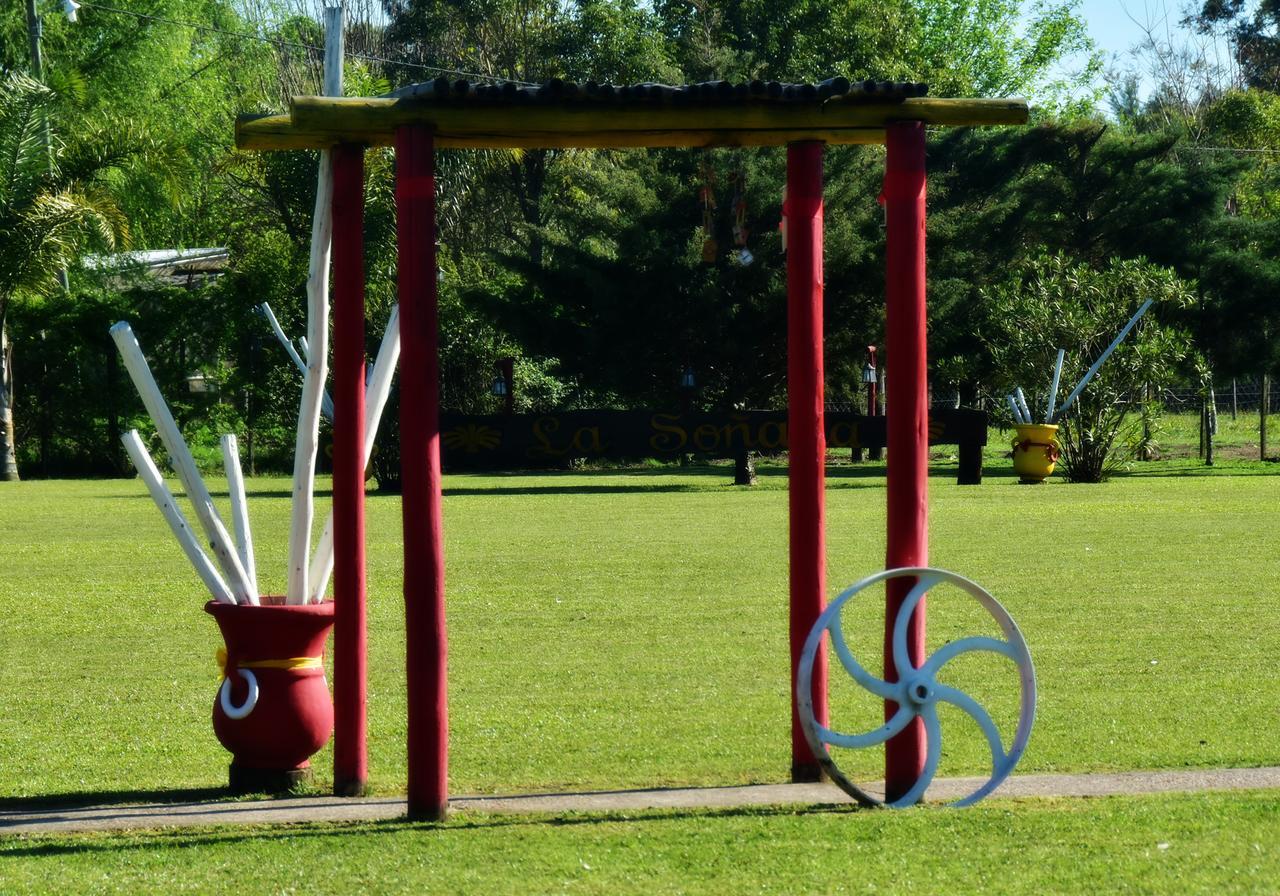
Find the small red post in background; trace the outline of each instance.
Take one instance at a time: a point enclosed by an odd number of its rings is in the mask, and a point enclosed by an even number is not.
[[[886,289],[886,361],[894,375],[894,391],[887,394],[887,569],[928,565],[927,524],[928,411],[926,358],[925,177],[925,125],[921,122],[897,122],[887,126],[885,179],[882,200],[886,207]],[[907,728],[886,743],[886,801],[894,801],[907,793],[922,773],[927,750],[923,721],[917,716]],[[897,681],[891,648],[893,627],[901,604],[917,580],[899,577],[887,583],[884,653],[885,680]],[[912,664],[919,668],[925,655],[925,600],[921,600],[908,625],[907,644]],[[898,707],[886,700],[886,721]]]
[[[401,322],[400,409],[407,692],[408,814],[412,819],[443,819],[448,809],[448,741],[447,658],[439,417],[439,380],[434,141],[431,130],[425,125],[406,125],[397,130],[395,199],[398,240],[398,290]]]
[[[340,144],[333,149],[332,249],[334,314],[333,363],[334,436],[333,477],[335,627],[334,632],[334,793],[343,797],[364,794],[368,777],[366,683],[367,655],[364,490],[365,349],[363,231],[364,187],[364,149],[358,145]]]
[[[792,781],[819,781],[822,769],[808,744],[800,723],[795,691],[798,663],[807,637],[825,605],[825,530],[824,497],[825,463],[823,341],[823,143],[808,141],[788,144],[785,204],[788,314],[788,395],[791,689],[792,715]],[[815,720],[827,724],[827,668],[825,652],[820,651],[813,664],[812,693]]]

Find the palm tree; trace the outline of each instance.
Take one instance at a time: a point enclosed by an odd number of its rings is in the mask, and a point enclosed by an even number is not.
[[[59,100],[58,92],[20,73],[0,70],[0,480],[18,480],[13,414],[12,346],[7,325],[11,303],[40,296],[58,288],[57,273],[67,267],[81,247],[92,239],[111,249],[128,237],[125,219],[110,195],[94,182],[104,171],[119,164],[124,157],[120,141],[83,140],[76,151],[70,151],[55,134],[50,134],[51,114]]]

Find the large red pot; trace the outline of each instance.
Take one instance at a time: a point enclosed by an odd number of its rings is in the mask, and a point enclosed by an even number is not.
[[[230,788],[241,792],[287,790],[309,776],[309,758],[327,742],[333,730],[333,707],[322,664],[325,641],[335,619],[333,602],[302,605],[266,604],[261,605],[234,605],[210,601],[204,608],[218,623],[226,646],[224,676],[213,709],[213,728],[221,744],[234,755],[230,770]]]

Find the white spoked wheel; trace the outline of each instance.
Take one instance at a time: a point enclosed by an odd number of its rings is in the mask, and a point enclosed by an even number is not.
[[[233,720],[239,720],[245,718],[253,711],[259,698],[259,686],[256,676],[252,671],[245,669],[235,670],[244,678],[248,686],[248,693],[242,706],[236,707],[231,703],[231,682],[229,678],[225,678],[219,691],[219,698],[222,710],[227,717]]]
[[[800,720],[811,749],[831,779],[861,805],[903,808],[919,802],[937,771],[942,751],[942,737],[936,704],[947,702],[971,716],[986,736],[992,755],[992,773],[989,780],[969,795],[950,804],[958,807],[970,805],[992,793],[1014,768],[1026,748],[1034,719],[1036,692],[1034,671],[1028,648],[1016,624],[999,602],[976,583],[949,571],[925,567],[907,567],[883,571],[861,580],[840,594],[821,614],[809,635],[800,658],[796,686]],[[928,744],[923,773],[909,792],[893,802],[884,802],[863,791],[839,770],[827,747],[864,748],[882,744],[906,728],[918,715],[923,721]],[[892,658],[899,681],[890,683],[872,675],[854,658],[842,633],[840,611],[858,592],[885,580],[910,576],[918,580],[900,607],[892,632]],[[933,653],[918,670],[910,661],[907,644],[907,626],[916,607],[929,590],[941,584],[952,584],[978,601],[996,621],[1007,640],[975,636],[950,642]],[[843,734],[816,722],[812,698],[812,672],[819,645],[826,632],[839,662],[858,685],[876,696],[896,703],[899,709],[882,727],[862,734]],[[986,710],[968,694],[937,682],[936,675],[943,665],[957,656],[979,650],[1005,656],[1016,665],[1020,682],[1020,711],[1012,745],[1006,752],[999,730]]]

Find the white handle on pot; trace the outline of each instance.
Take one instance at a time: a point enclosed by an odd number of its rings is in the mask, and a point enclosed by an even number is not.
[[[231,683],[229,678],[224,678],[219,694],[220,705],[225,715],[232,720],[239,720],[245,718],[253,711],[259,698],[259,686],[255,674],[251,671],[244,668],[235,670],[243,677],[248,685],[249,691],[246,701],[239,707],[233,707],[231,703]]]

